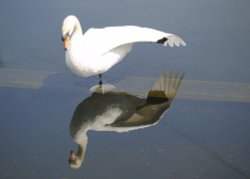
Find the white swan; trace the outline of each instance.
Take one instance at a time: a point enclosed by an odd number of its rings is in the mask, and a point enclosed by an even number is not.
[[[183,39],[174,34],[162,32],[154,29],[144,27],[132,26],[124,26],[108,27],[100,29],[92,28],[87,31],[83,34],[80,22],[79,21],[76,16],[70,15],[64,19],[62,26],[62,39],[64,42],[66,64],[71,71],[75,74],[84,77],[95,75],[99,75],[100,79],[100,85],[102,82],[101,77],[103,73],[109,70],[113,66],[124,58],[130,51],[132,47],[133,43],[140,42],[153,42],[161,44],[165,46],[169,45],[171,47],[178,46],[187,46]]]

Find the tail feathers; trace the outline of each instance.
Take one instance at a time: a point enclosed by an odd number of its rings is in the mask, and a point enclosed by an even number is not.
[[[184,73],[176,72],[167,72],[160,76],[152,88],[149,92],[147,97],[147,101],[151,101],[152,102],[156,100],[156,98],[158,102],[162,101],[163,102],[170,101],[168,100],[172,101],[175,97],[176,96],[181,84],[184,77]]]

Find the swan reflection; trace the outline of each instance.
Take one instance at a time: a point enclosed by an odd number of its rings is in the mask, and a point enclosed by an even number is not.
[[[70,126],[70,133],[73,139],[78,145],[78,150],[76,153],[72,151],[70,153],[69,165],[73,168],[79,168],[84,160],[84,158],[87,146],[88,140],[87,132],[90,130],[99,131],[103,131],[126,132],[151,126],[156,124],[164,113],[170,106],[172,101],[175,97],[181,84],[184,74],[185,73],[170,72],[162,75],[157,79],[153,87],[149,91],[146,97],[142,98],[125,92],[112,91],[104,93],[93,92],[92,95],[82,101],[77,107],[74,112]]]

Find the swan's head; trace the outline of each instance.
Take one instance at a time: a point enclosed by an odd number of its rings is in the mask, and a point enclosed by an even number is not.
[[[70,153],[69,164],[71,168],[76,169],[80,168],[80,167],[82,163],[82,161],[77,154],[72,151],[70,151]]]
[[[81,26],[79,21],[77,17],[73,15],[70,15],[66,17],[63,21],[61,31],[62,35],[62,39],[64,43],[65,50],[67,50],[68,47],[70,43],[70,40],[73,35],[73,34],[78,33],[78,34],[82,34]]]

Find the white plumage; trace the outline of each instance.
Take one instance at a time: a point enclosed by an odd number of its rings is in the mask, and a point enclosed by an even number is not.
[[[153,29],[144,27],[132,26],[124,26],[108,27],[100,29],[92,28],[87,31],[83,34],[81,26],[79,21],[76,16],[70,15],[65,18],[62,25],[62,39],[64,40],[66,63],[69,69],[75,74],[84,77],[95,75],[100,75],[109,70],[113,66],[117,63],[121,61],[130,51],[134,43],[139,42],[153,42],[162,44],[165,46],[169,45],[171,47],[178,46],[186,46],[186,44],[181,38],[176,35],[169,33],[167,33]]]

